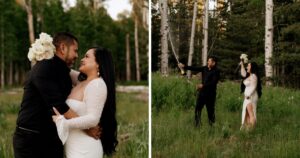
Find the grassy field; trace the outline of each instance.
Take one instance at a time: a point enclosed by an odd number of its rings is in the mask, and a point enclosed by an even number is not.
[[[288,157],[286,158],[300,157],[299,147],[300,143],[300,91],[292,90],[276,87],[269,88],[263,87],[263,97],[258,101],[257,116],[257,125],[255,130],[248,132],[239,131],[241,121],[242,96],[239,88],[240,84],[228,81],[219,83],[218,87],[216,107],[216,123],[212,128],[208,124],[207,113],[205,107],[202,112],[202,128],[194,128],[195,85],[198,81],[194,80],[190,83],[184,78],[173,76],[162,78],[156,73],[152,78],[152,157],[162,158],[169,157],[176,158],[221,157],[257,157]]]
[[[118,138],[119,142],[116,153],[113,157],[119,158],[128,157],[136,157],[143,158],[148,157],[148,95],[144,93],[117,93],[117,109],[118,131]],[[22,89],[16,89],[14,90],[8,90],[0,92],[0,158],[13,158],[12,143],[12,137],[15,127],[15,122],[20,103],[22,96]]]

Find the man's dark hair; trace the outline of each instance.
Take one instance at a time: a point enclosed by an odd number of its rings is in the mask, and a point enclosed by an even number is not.
[[[217,59],[216,56],[209,56],[208,59],[212,59],[215,63],[217,63]]]
[[[61,43],[65,43],[68,46],[72,45],[72,43],[73,45],[75,40],[78,44],[78,39],[73,35],[69,33],[65,32],[60,32],[58,33],[54,36],[53,43],[56,48],[58,48]]]
[[[218,60],[216,56],[208,56],[207,60],[210,59],[214,61],[215,62],[215,66],[219,65],[218,64]]]

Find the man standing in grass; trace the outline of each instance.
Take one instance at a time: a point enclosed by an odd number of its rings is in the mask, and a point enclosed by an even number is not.
[[[215,57],[211,56],[209,58],[208,56],[207,66],[200,67],[186,66],[184,64],[180,63],[178,65],[179,67],[184,69],[186,70],[190,70],[200,72],[202,72],[202,84],[198,84],[197,87],[198,93],[195,111],[195,126],[198,127],[201,123],[200,118],[201,120],[201,112],[205,104],[206,106],[207,111],[208,115],[209,123],[212,126],[215,121],[215,104],[216,96],[217,84],[219,80],[220,76],[220,72],[217,68],[217,61]]]

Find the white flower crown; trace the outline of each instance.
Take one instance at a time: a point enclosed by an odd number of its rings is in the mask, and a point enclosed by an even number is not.
[[[51,36],[47,34],[42,32],[39,36],[39,39],[36,39],[34,43],[32,44],[27,56],[30,61],[31,61],[33,65],[38,61],[40,61],[46,59],[50,59],[53,57],[56,50],[55,47],[52,42],[53,40]]]
[[[248,63],[248,55],[246,54],[241,54],[240,59],[243,60],[244,63]]]

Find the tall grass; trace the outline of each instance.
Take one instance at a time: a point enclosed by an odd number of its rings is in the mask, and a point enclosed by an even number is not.
[[[285,89],[278,87],[263,87],[263,95],[258,102],[257,115],[257,127],[252,131],[248,132],[240,131],[241,117],[241,112],[243,97],[240,93],[240,84],[228,81],[219,83],[218,86],[216,106],[216,123],[212,128],[208,124],[207,113],[204,107],[202,114],[202,125],[199,129],[194,127],[194,112],[195,100],[193,87],[198,81],[192,81],[191,88],[187,88],[185,84],[186,79],[173,76],[163,78],[156,74],[152,78],[153,87],[152,92],[152,96],[170,99],[172,102],[152,99],[152,157],[172,157],[176,158],[187,157],[300,157],[299,149],[300,139],[300,91]],[[174,94],[170,95],[174,89],[180,89],[186,93]]]
[[[17,112],[19,108],[20,100],[22,96],[20,94],[21,90],[18,89],[11,92],[7,91],[3,92],[0,92],[0,157],[3,158],[9,158],[13,157],[12,142],[12,136],[15,126],[15,122],[16,118],[15,115]]]
[[[143,158],[148,157],[148,105],[148,101],[140,99],[139,93],[117,93],[117,109],[118,131],[118,137],[119,143],[117,147],[117,151],[113,157],[139,157]],[[22,90],[14,91],[12,93],[8,90],[0,93],[0,158],[13,158],[12,138],[16,123],[17,112],[18,112],[22,95]]]
[[[119,93],[117,97],[117,109],[118,129],[119,141],[118,150],[115,156],[118,157],[148,157],[148,101],[144,100],[137,99],[140,94],[138,93],[133,93],[129,94],[123,93]]]
[[[181,76],[172,76],[161,78],[160,78],[158,74],[152,74],[152,104],[153,110],[158,110],[166,108],[175,107],[186,109],[187,109],[193,106],[196,95],[196,92],[195,87],[193,82],[188,81]]]

